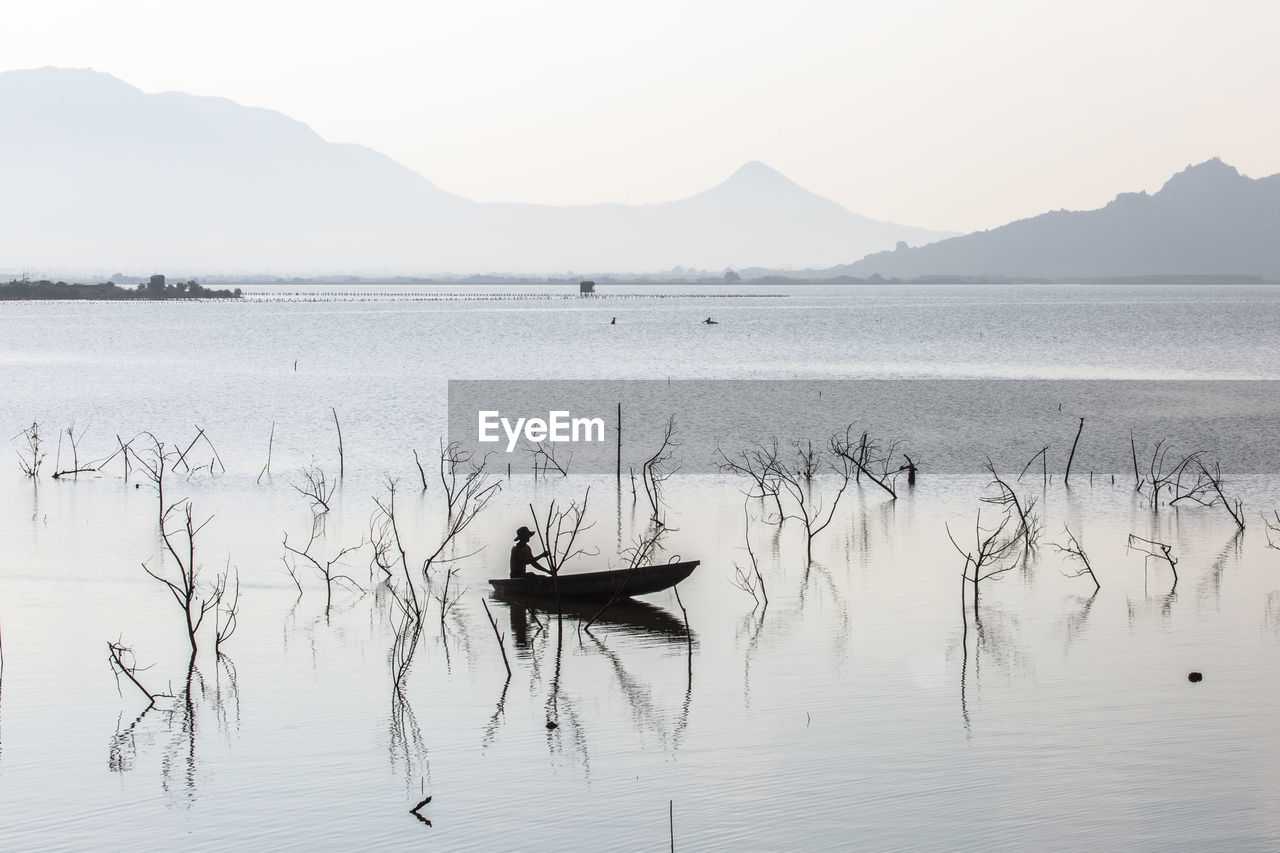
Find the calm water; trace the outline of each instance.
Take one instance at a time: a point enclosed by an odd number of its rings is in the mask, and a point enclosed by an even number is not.
[[[1274,849],[1280,843],[1276,668],[1280,660],[1280,552],[1270,548],[1262,517],[1280,506],[1275,417],[1263,412],[1175,449],[1212,451],[1248,518],[1242,535],[1220,506],[1152,509],[1108,447],[1083,445],[1067,489],[1060,482],[1077,415],[1072,404],[1031,417],[1018,458],[1047,444],[1051,484],[1029,474],[1016,486],[1044,518],[1034,558],[983,586],[977,624],[963,634],[959,556],[947,536],[971,537],[976,513],[993,518],[980,457],[931,473],[927,446],[920,484],[894,500],[866,482],[845,492],[808,565],[799,524],[770,525],[733,476],[689,470],[668,481],[668,552],[703,561],[679,594],[662,593],[581,633],[489,598],[486,579],[502,574],[512,530],[550,502],[590,498],[584,569],[608,565],[646,522],[647,500],[607,475],[536,479],[518,466],[457,547],[461,596],[443,620],[434,599],[401,693],[392,688],[393,604],[370,570],[369,521],[392,476],[411,559],[422,560],[441,528],[439,485],[422,494],[412,451],[430,462],[445,432],[448,379],[966,379],[1279,380],[1280,291],[1264,287],[917,287],[700,290],[694,286],[616,291],[587,301],[544,288],[491,288],[461,300],[456,288],[379,288],[376,299],[333,288],[252,288],[242,304],[0,304],[0,423],[7,439],[38,420],[49,452],[37,484],[20,475],[15,439],[0,470],[0,848],[18,850],[172,849],[414,850],[670,849],[754,849]],[[114,461],[103,472],[55,482],[46,475],[68,463],[72,423],[82,458],[101,459],[144,429],[184,449],[202,427],[213,442],[192,453],[197,473],[166,480],[167,496],[192,499],[197,519],[213,517],[196,542],[206,576],[234,565],[243,586],[238,630],[217,658],[207,642],[189,679],[184,629],[171,597],[140,565],[162,566],[154,493]],[[337,410],[345,470],[316,549],[327,557],[365,541],[339,565],[361,588],[336,590],[329,610],[315,572],[290,580],[281,539],[305,544],[313,515],[297,486],[308,464],[338,477]],[[176,695],[151,708],[106,665],[108,640],[134,647],[149,687]],[[765,608],[731,583],[749,536],[770,596]],[[1064,524],[1084,543],[1102,586],[1098,593],[1050,543],[1065,543]],[[1179,575],[1125,547],[1131,533],[1171,544]],[[1011,443],[973,417],[956,429],[998,458]],[[911,434],[891,399],[875,416],[895,436]],[[624,450],[624,464],[638,466],[653,450],[642,432]],[[512,662],[510,680],[481,601],[489,602]],[[815,497],[829,507],[834,483],[820,477]],[[408,812],[429,793],[425,825]],[[1220,399],[1205,420],[1223,424]]]

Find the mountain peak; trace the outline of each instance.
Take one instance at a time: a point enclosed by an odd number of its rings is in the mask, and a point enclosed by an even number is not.
[[[1189,165],[1183,170],[1173,175],[1163,186],[1160,191],[1189,192],[1209,191],[1226,186],[1230,186],[1251,180],[1239,173],[1236,168],[1225,163],[1218,156],[1201,163]]]
[[[761,161],[752,160],[739,167],[723,184],[747,186],[756,188],[765,187],[795,186],[794,182],[781,173]]]

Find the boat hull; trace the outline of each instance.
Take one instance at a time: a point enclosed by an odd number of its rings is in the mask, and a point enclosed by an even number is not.
[[[555,600],[558,591],[560,598],[570,600],[607,601],[613,598],[627,598],[654,593],[671,587],[687,578],[700,563],[694,560],[616,570],[560,575],[554,580],[549,576],[540,574],[514,578],[496,578],[489,581],[497,594],[504,597]]]

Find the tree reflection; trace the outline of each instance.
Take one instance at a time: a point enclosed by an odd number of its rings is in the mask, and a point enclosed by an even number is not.
[[[206,721],[213,719],[212,731],[220,734],[228,744],[240,729],[240,702],[236,668],[229,657],[218,655],[215,682],[211,689],[195,662],[189,663],[182,689],[174,695],[157,695],[157,701],[142,711],[125,727],[118,726],[110,738],[108,750],[108,769],[114,773],[127,773],[136,769],[151,747],[160,744],[159,754],[161,787],[172,800],[190,808],[198,798],[200,779],[200,756],[203,745],[207,744]]]
[[[1066,598],[1068,611],[1064,616],[1064,630],[1065,648],[1069,648],[1083,633],[1098,594],[1098,587],[1088,596],[1073,595]]]
[[[418,779],[421,792],[430,778],[429,754],[423,736],[412,707],[405,694],[399,687],[394,687],[391,693],[390,711],[388,718],[388,754],[392,771],[401,774],[405,780],[407,794],[411,792],[412,782]]]
[[[960,684],[960,705],[966,733],[971,733],[970,692],[980,690],[986,669],[986,677],[1002,675],[1010,680],[1027,670],[1029,662],[1022,648],[1020,623],[1016,615],[996,605],[985,605],[974,610],[973,629],[967,633],[972,639],[972,653],[963,634],[961,639],[962,661]]]
[[[1211,564],[1209,574],[1202,579],[1197,588],[1198,598],[1202,601],[1210,601],[1216,606],[1220,603],[1223,578],[1226,566],[1233,558],[1237,564],[1242,556],[1243,529],[1237,528],[1233,535],[1229,538]]]

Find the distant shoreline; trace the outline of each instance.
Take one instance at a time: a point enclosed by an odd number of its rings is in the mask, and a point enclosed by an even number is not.
[[[223,284],[262,286],[324,285],[329,286],[486,286],[577,287],[580,281],[591,280],[597,287],[618,286],[687,286],[714,287],[752,285],[827,285],[838,284],[863,285],[1005,284],[1017,285],[1106,284],[1275,284],[1280,282],[1256,275],[1236,274],[1161,274],[1121,276],[1051,278],[1001,275],[967,276],[943,274],[903,278],[836,276],[818,276],[803,273],[745,272],[737,278],[643,275],[635,276],[596,274],[578,278],[486,275],[427,277],[395,276],[382,277],[337,275],[308,277],[244,276],[209,276],[208,281]]]
[[[12,281],[6,284],[0,284],[0,301],[67,301],[90,300],[129,301],[157,301],[213,299],[239,299],[242,293],[239,287],[233,290],[206,288],[193,280],[173,285],[166,285],[161,277],[159,284],[140,284],[133,288],[123,288],[112,282],[96,284],[72,284],[62,281]]]
[[[796,277],[780,274],[752,276],[748,274],[737,279],[672,277],[624,277],[594,276],[596,287],[686,286],[716,290],[727,287],[756,286],[789,287],[844,285],[850,286],[991,285],[1030,286],[1041,285],[1124,285],[1147,286],[1208,285],[1274,285],[1280,282],[1253,275],[1214,274],[1154,275],[1058,278],[932,275],[906,279],[850,276]],[[86,284],[44,280],[36,281],[14,280],[0,286],[0,301],[150,301],[224,299],[240,299],[243,294],[240,287],[217,289],[191,281],[172,284],[117,285],[113,282]],[[301,286],[378,287],[446,286],[451,287],[572,287],[576,290],[580,279],[508,276],[424,277],[367,277],[347,276],[285,277],[262,276],[209,277],[205,280],[219,284],[269,288]]]

